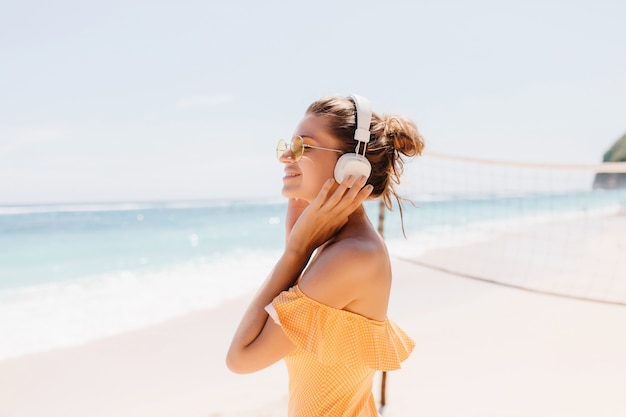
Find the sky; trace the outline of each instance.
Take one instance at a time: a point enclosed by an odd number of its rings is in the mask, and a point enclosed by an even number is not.
[[[0,1],[0,204],[264,198],[280,197],[282,168],[274,158],[277,139],[290,137],[309,103],[325,95],[357,93],[369,98],[376,113],[401,113],[415,120],[429,151],[463,156],[533,162],[594,164],[600,162],[605,151],[626,132],[626,24],[626,1],[609,1],[367,1],[137,1]]]

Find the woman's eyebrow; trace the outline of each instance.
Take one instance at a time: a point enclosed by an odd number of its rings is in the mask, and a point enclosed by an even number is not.
[[[314,137],[307,135],[297,135],[301,137],[302,137],[304,143],[307,144],[314,144],[314,146],[317,142]]]

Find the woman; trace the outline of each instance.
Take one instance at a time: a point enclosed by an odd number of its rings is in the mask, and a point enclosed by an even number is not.
[[[401,157],[421,154],[424,144],[413,122],[401,116],[368,114],[362,108],[367,101],[360,96],[323,98],[309,106],[289,145],[279,141],[278,156],[284,168],[282,195],[289,199],[286,220],[286,244],[284,252],[248,307],[234,336],[227,357],[227,366],[236,373],[254,372],[284,358],[289,372],[289,416],[377,416],[372,390],[372,381],[375,371],[397,369],[414,347],[414,342],[386,316],[392,277],[389,256],[383,241],[370,222],[362,204],[367,198],[382,198],[390,209],[392,196],[401,203],[394,186],[400,182],[403,162]],[[338,158],[345,153],[354,156],[355,149],[360,149],[371,165],[371,175],[348,175],[337,183],[333,177]]]

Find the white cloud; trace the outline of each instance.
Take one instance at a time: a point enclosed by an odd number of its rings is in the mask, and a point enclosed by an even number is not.
[[[224,93],[218,93],[220,94],[208,95],[197,95],[183,98],[179,99],[176,103],[176,107],[180,109],[189,109],[193,107],[204,106],[215,106],[231,102],[234,100],[234,96]]]

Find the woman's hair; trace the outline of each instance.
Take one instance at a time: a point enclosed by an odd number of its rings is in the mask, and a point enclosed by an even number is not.
[[[388,209],[392,210],[392,197],[396,198],[402,216],[402,209],[401,200],[407,200],[399,196],[396,190],[396,185],[400,183],[400,178],[403,172],[404,162],[403,157],[413,157],[419,155],[424,147],[424,141],[413,121],[405,117],[392,114],[384,114],[380,116],[373,112],[370,128],[370,141],[367,145],[366,157],[372,166],[371,174],[367,182],[374,187],[370,197],[381,198]],[[340,149],[347,153],[355,152],[357,142],[354,138],[356,127],[356,110],[355,103],[348,97],[327,97],[316,101],[309,106],[306,113],[320,117],[326,121],[330,133],[341,140]]]

